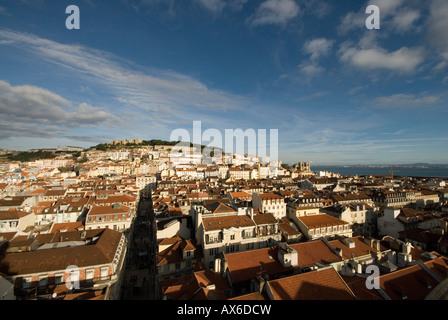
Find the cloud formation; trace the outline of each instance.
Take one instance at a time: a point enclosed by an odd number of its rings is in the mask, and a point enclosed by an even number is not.
[[[300,9],[296,2],[293,0],[266,0],[259,6],[254,14],[248,18],[248,21],[251,26],[276,25],[284,26],[291,20],[298,16]]]
[[[81,103],[77,107],[73,107],[71,102],[56,94],[45,89],[39,87],[27,85],[17,86],[13,86],[6,81],[0,80],[0,117],[8,121],[3,120],[0,136],[4,138],[15,136],[18,134],[21,136],[51,136],[58,132],[64,131],[68,128],[79,128],[100,125],[110,125],[114,122],[120,123],[119,118],[103,108],[95,107],[85,103]]]
[[[329,39],[323,38],[316,38],[305,43],[303,48],[304,52],[310,55],[309,59],[302,62],[299,66],[301,73],[307,76],[314,76],[319,74],[323,72],[324,68],[319,64],[319,59],[320,59],[329,55],[331,51],[334,41]]]
[[[0,41],[6,41],[8,45],[22,48],[29,51],[48,62],[60,65],[70,70],[87,76],[101,85],[105,86],[115,98],[119,102],[160,115],[162,113],[169,117],[177,117],[187,108],[206,110],[218,110],[223,111],[242,107],[249,102],[247,98],[216,89],[211,89],[201,82],[189,76],[167,70],[145,69],[137,65],[134,69],[125,66],[130,62],[121,60],[110,53],[77,45],[66,45],[32,35],[18,32],[0,29]],[[137,68],[144,71],[136,71]]]
[[[339,51],[340,57],[340,61],[356,68],[369,71],[372,70],[381,70],[394,71],[400,73],[410,73],[415,71],[418,66],[424,62],[425,52],[422,47],[412,47],[414,48],[403,47],[394,51],[389,51],[374,44],[369,47],[363,47],[361,42],[357,45],[346,43],[342,45]]]
[[[345,35],[352,31],[363,31],[365,28],[365,22],[368,16],[365,11],[369,5],[377,5],[380,11],[381,31],[384,33],[402,33],[419,30],[419,28],[415,28],[414,25],[421,16],[421,8],[408,1],[400,0],[369,0],[362,5],[358,12],[351,11],[345,14],[341,19],[338,29],[339,34]]]
[[[430,5],[430,15],[428,19],[428,38],[431,45],[437,49],[444,59],[448,61],[448,38],[447,34],[448,26],[448,2],[444,0],[433,0]]]
[[[309,54],[310,54],[310,58],[311,60],[315,60],[321,57],[327,56],[330,52],[333,45],[334,41],[329,39],[323,38],[316,38],[305,43],[304,48],[305,52]]]
[[[428,107],[433,105],[441,101],[440,96],[430,95],[426,95],[420,96],[412,94],[396,94],[392,95],[375,98],[373,102],[376,106],[384,108],[407,108],[424,107]]]

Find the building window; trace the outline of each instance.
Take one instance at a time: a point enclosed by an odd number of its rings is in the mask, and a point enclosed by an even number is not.
[[[55,284],[57,285],[63,283],[63,274],[55,274],[54,279]]]
[[[25,277],[27,278],[23,278],[22,281],[22,287],[25,288],[29,288],[31,284],[31,279],[32,281],[31,277]]]
[[[48,281],[47,275],[43,275],[39,276],[39,287],[46,287],[47,285],[47,279]]]
[[[94,278],[94,269],[87,269],[86,272],[86,279],[89,280]]]
[[[101,271],[100,270],[101,274],[101,278],[103,278],[108,277],[109,269],[108,267],[103,267],[100,269]]]
[[[235,234],[231,234],[230,236],[230,240],[235,240]]]

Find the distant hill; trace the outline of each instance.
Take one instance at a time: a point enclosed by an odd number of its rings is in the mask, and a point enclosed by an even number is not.
[[[27,162],[34,161],[40,159],[53,159],[58,155],[60,155],[53,152],[43,151],[32,152],[24,151],[20,151],[22,152],[6,154],[1,156],[10,161],[14,161]]]
[[[113,149],[131,149],[140,147],[145,146],[174,146],[180,143],[185,146],[193,147],[193,143],[189,142],[173,141],[169,141],[157,139],[153,139],[151,140],[141,140],[141,143],[129,142],[125,144],[119,143],[115,144],[111,143],[102,143],[91,147],[86,150],[93,150],[93,149],[105,151]],[[201,145],[201,150],[207,146]]]
[[[174,146],[179,142],[173,141],[169,141],[154,139],[152,140],[144,140],[143,139],[141,143],[128,143],[124,144],[118,143],[120,144],[103,143],[97,144],[99,145],[92,146],[86,150],[93,150],[93,149],[105,151],[113,149],[128,148],[134,148],[144,146],[151,146],[166,145],[170,145]]]

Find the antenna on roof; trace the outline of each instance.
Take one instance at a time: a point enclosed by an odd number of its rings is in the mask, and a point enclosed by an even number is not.
[[[263,266],[260,266],[260,270],[261,271],[257,272],[257,276],[261,277],[263,273],[267,272],[263,270],[262,267]]]

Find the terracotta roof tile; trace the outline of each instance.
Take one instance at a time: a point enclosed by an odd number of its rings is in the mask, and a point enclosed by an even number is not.
[[[207,231],[227,229],[233,227],[237,228],[242,227],[246,227],[255,226],[254,222],[247,216],[230,215],[232,216],[212,217],[204,217],[202,218],[204,230]]]
[[[326,214],[316,214],[318,215],[304,216],[298,217],[309,229],[328,226],[335,226],[343,224],[348,224],[347,222]]]
[[[354,300],[355,296],[351,291],[335,269],[332,267],[321,269],[318,270],[270,281],[267,283],[272,293],[275,300]]]
[[[392,300],[401,300],[405,299],[412,300],[423,300],[428,295],[430,291],[438,285],[438,282],[427,272],[418,265],[414,265],[380,276],[380,286]]]
[[[5,211],[0,211],[0,220],[6,220],[19,219],[31,214],[33,213],[27,212],[26,212],[18,210],[9,210]]]
[[[294,267],[283,267],[278,260],[278,250],[276,246],[254,250],[225,254],[225,257],[233,282],[237,283],[255,278],[261,271],[263,275],[273,275],[287,273],[293,271]],[[342,260],[321,240],[305,242],[288,245],[297,251],[298,257],[298,265],[294,268],[309,267],[313,266],[318,262],[325,265],[337,262]]]
[[[0,264],[0,272],[7,274],[24,274],[65,270],[68,265],[75,265],[81,267],[111,263],[114,257],[115,251],[121,239],[122,233],[108,229],[98,229],[94,230],[67,232],[63,233],[63,237],[62,241],[81,241],[81,233],[85,232],[87,239],[98,236],[100,238],[94,242],[90,244],[71,247],[66,247],[53,249],[37,250],[26,252],[13,253],[5,254]],[[55,237],[54,234],[42,234],[35,237],[39,244],[62,242],[60,236]]]

